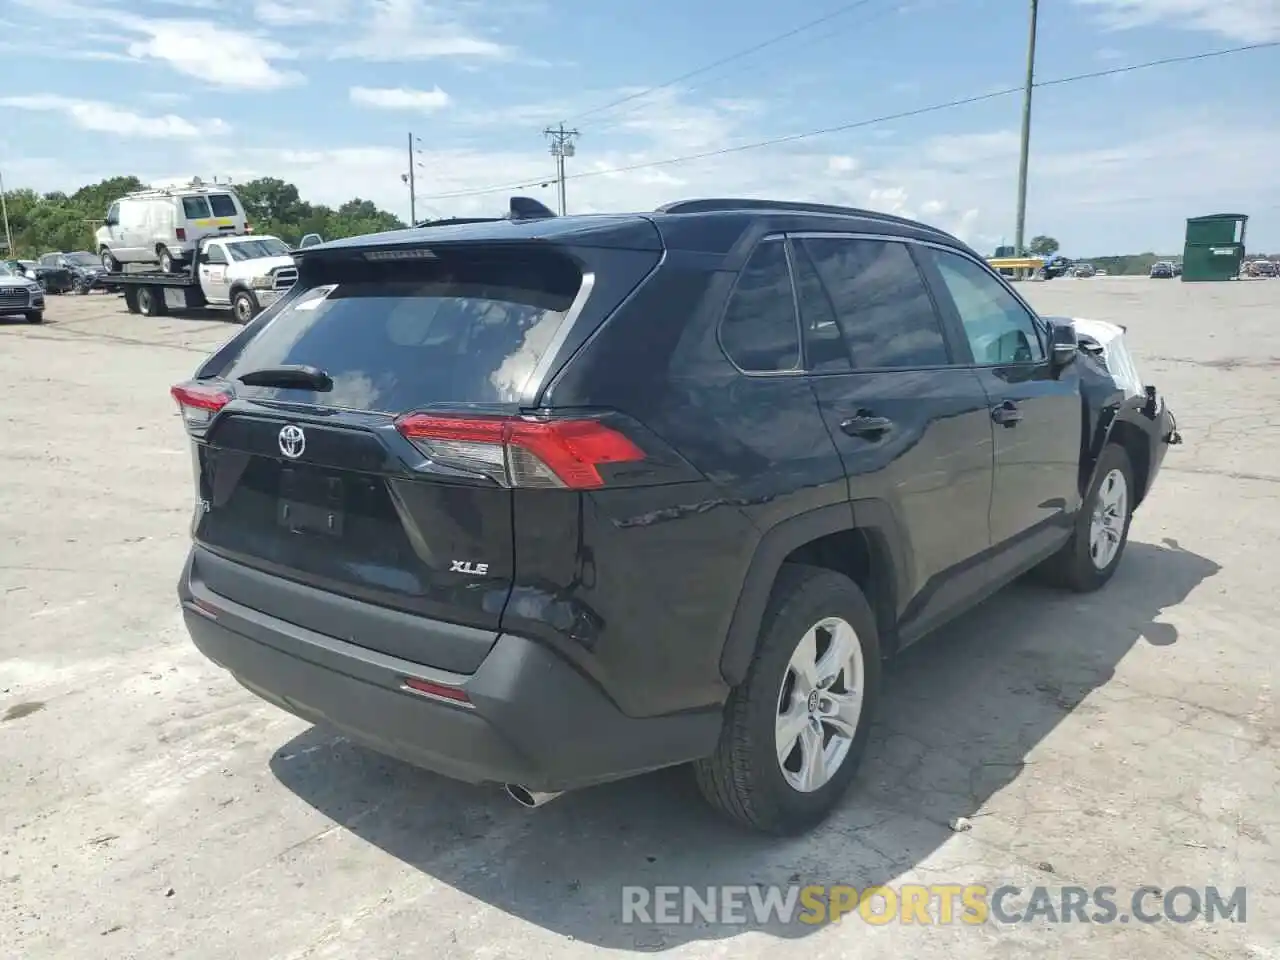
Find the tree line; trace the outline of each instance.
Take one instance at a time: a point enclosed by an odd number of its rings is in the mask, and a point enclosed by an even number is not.
[[[7,255],[28,260],[49,252],[96,251],[94,235],[111,203],[128,193],[147,188],[136,176],[120,176],[82,187],[71,194],[58,191],[41,194],[27,188],[8,191],[4,196],[14,251]],[[233,185],[255,233],[275,235],[294,245],[306,234],[317,233],[326,240],[405,227],[405,223],[389,212],[379,209],[372,201],[355,198],[335,208],[302,200],[296,186],[277,178],[267,177]]]

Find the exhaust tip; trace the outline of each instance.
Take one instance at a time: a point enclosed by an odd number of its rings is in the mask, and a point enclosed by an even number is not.
[[[522,806],[531,809],[539,807],[562,795],[558,792],[541,792],[533,791],[519,784],[505,784],[505,790],[507,795]]]

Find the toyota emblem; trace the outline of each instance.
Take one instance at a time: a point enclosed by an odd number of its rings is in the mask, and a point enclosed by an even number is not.
[[[306,439],[303,431],[298,425],[288,424],[281,429],[278,436],[278,445],[283,455],[291,459],[296,459],[305,451]]]

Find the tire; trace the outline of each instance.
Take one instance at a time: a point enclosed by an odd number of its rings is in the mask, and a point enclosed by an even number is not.
[[[1100,455],[1091,487],[1077,518],[1071,538],[1044,566],[1046,577],[1052,584],[1083,593],[1099,589],[1111,579],[1119,565],[1126,545],[1133,512],[1134,484],[1132,467],[1128,454],[1121,445],[1113,442],[1107,444]],[[1098,536],[1112,541],[1113,547],[1105,552],[1100,539],[1095,541],[1095,515],[1101,517],[1108,512],[1113,517],[1104,527],[1118,534],[1118,539],[1098,531]],[[1122,482],[1122,505],[1115,509],[1116,486]]]
[[[851,580],[831,570],[787,563],[781,569],[762,620],[756,653],[746,678],[729,696],[721,736],[713,755],[694,764],[694,777],[707,802],[731,819],[760,832],[781,835],[801,833],[824,820],[838,804],[856,775],[869,737],[879,690],[880,652],[875,618],[863,594]],[[844,668],[805,700],[792,663],[808,639],[816,634],[818,665],[840,635],[853,657],[843,660]],[[824,701],[823,689],[836,696],[861,686],[861,701],[850,704],[854,718],[852,735],[838,744],[834,729],[824,720],[813,726],[815,713],[829,715],[832,700]],[[826,752],[836,764],[834,771],[805,789],[798,781],[805,771],[806,741],[821,729]],[[798,740],[784,733],[783,717],[798,712]],[[839,627],[839,621],[852,630],[835,633],[819,628],[826,624]],[[845,683],[860,667],[861,683]]]
[[[176,268],[177,261],[166,247],[161,246],[157,249],[159,268],[161,273],[172,274],[179,272]]]
[[[43,323],[44,317],[44,313],[41,309],[40,311],[30,311],[25,314],[25,318],[28,323],[35,324],[39,324]]]
[[[154,317],[163,315],[167,312],[162,292],[159,288],[143,286],[137,289],[137,302],[139,311],[143,316]]]
[[[108,249],[104,247],[100,251],[100,258],[104,268],[109,273],[117,273],[121,271],[121,264],[111,253]]]
[[[259,313],[261,309],[256,297],[250,290],[239,290],[232,297],[232,312],[236,322],[242,325],[249,323]]]
[[[141,312],[138,297],[138,288],[130,286],[124,288],[124,298],[127,311],[132,314],[138,314]]]

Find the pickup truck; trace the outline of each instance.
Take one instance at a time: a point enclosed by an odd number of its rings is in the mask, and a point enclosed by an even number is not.
[[[297,270],[288,245],[274,236],[241,234],[212,237],[202,242],[187,270],[179,273],[139,272],[110,273],[106,279],[122,288],[128,311],[148,316],[159,316],[174,310],[209,308],[230,308],[236,323],[246,324],[291,288],[297,277]]]

